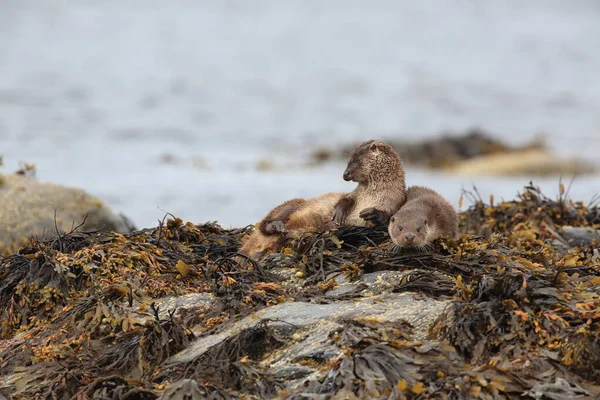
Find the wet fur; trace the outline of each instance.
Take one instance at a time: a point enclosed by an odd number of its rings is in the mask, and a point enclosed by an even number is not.
[[[276,221],[280,221],[286,224],[292,214],[302,207],[307,204],[308,200],[300,198],[296,198],[287,201],[271,210],[267,216],[259,223],[258,229],[265,235],[277,234],[269,228],[269,225]]]
[[[320,231],[333,228],[335,226],[331,219],[336,203],[347,193],[331,192],[314,198],[308,199],[294,199],[274,208],[259,224],[259,228],[254,231],[243,245],[239,252],[245,255],[255,258],[267,252],[271,252],[281,247],[287,236],[292,236],[311,227]],[[264,231],[269,223],[275,221],[277,217],[282,217],[287,231],[285,234],[268,233]],[[296,206],[295,210],[292,206]]]
[[[344,217],[337,221],[339,225],[362,226],[373,226],[360,215],[365,209],[373,208],[387,215],[384,221],[381,221],[381,215],[378,219],[386,225],[389,219],[406,201],[406,195],[405,172],[400,158],[394,149],[389,145],[383,142],[371,140],[360,145],[350,153],[347,167],[344,175],[346,180],[351,180],[358,183],[357,188],[336,205],[335,213],[343,213]]]
[[[406,200],[406,190],[404,170],[400,158],[393,148],[385,143],[371,140],[358,146],[350,155],[344,179],[358,182],[357,188],[349,193],[327,193],[311,199],[292,199],[276,207],[259,223],[258,227],[240,249],[240,253],[252,257],[256,257],[279,248],[287,236],[293,236],[310,228],[321,231],[333,228],[338,225],[355,226],[372,226],[368,219],[386,225],[391,215],[395,213]],[[285,227],[283,232],[277,230],[277,221],[281,221]],[[366,210],[372,208],[376,210]]]
[[[448,201],[432,189],[420,186],[413,186],[408,189],[406,203],[391,217],[388,231],[394,244],[399,247],[412,247],[424,250],[429,248],[433,240],[440,236],[456,237],[458,230],[458,217],[455,209]],[[407,241],[407,235],[414,235],[414,242]]]

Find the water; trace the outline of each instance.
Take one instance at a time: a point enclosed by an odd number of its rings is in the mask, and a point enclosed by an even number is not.
[[[259,1],[150,1],[50,0],[35,3],[0,0],[0,149],[10,170],[21,160],[37,164],[39,179],[82,187],[131,217],[138,226],[152,226],[167,211],[194,222],[217,220],[225,226],[240,226],[255,222],[276,204],[291,197],[316,195],[330,190],[351,190],[354,186],[340,179],[344,164],[332,164],[309,170],[301,165],[309,147],[386,137],[417,138],[479,125],[511,143],[522,143],[540,131],[546,133],[550,145],[562,155],[577,155],[593,161],[600,147],[600,29],[600,3],[593,1],[430,1],[426,2],[337,0]],[[483,196],[511,199],[530,179],[455,178],[409,168],[407,183],[433,186],[456,203],[461,189],[476,185]],[[570,191],[575,199],[587,200],[600,190],[598,177],[578,178]],[[558,177],[535,181],[552,196],[558,188]],[[255,167],[259,159],[273,159],[275,171],[260,172]]]

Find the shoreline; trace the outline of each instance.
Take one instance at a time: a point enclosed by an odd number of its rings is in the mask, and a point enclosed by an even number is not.
[[[27,299],[25,307],[1,309],[0,390],[13,394],[17,382],[24,382],[14,400],[27,399],[45,389],[72,396],[78,393],[116,395],[117,391],[143,392],[146,398],[168,400],[181,390],[238,398],[285,398],[322,393],[341,396],[378,397],[382,393],[431,394],[481,393],[506,397],[524,393],[552,393],[559,386],[571,396],[598,393],[600,355],[593,345],[599,325],[596,309],[600,306],[597,263],[600,258],[600,212],[581,204],[552,200],[533,187],[525,187],[517,199],[493,205],[478,201],[460,216],[462,237],[436,240],[431,253],[391,252],[386,230],[355,228],[308,234],[289,243],[284,250],[242,267],[233,260],[245,230],[226,231],[214,224],[194,225],[175,218],[156,228],[143,229],[124,235],[108,233],[97,235],[69,234],[60,239],[33,243],[14,255],[0,259],[0,271],[6,273],[0,286],[0,299],[10,305]]]

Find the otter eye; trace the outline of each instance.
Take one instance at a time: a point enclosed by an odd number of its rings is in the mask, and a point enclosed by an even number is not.
[[[421,227],[420,227],[416,229],[416,232],[419,233],[421,232]]]
[[[403,229],[404,228],[400,226],[397,228],[400,233]]]
[[[391,217],[390,222],[393,223],[395,222],[395,217]]]
[[[428,221],[429,220],[425,219],[423,224],[425,225],[428,224]]]

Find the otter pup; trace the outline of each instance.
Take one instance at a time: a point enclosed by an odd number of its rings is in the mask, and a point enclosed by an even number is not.
[[[406,190],[404,169],[400,158],[391,146],[380,141],[370,140],[355,148],[350,155],[348,164],[344,174],[344,180],[358,182],[357,188],[349,193],[330,192],[311,199],[298,198],[287,201],[273,209],[260,223],[240,250],[241,254],[252,256],[278,248],[285,240],[288,233],[297,233],[311,228],[321,231],[332,228],[336,225],[346,225],[367,226],[387,223],[391,215],[395,213],[406,200]]]
[[[416,248],[422,250],[427,250],[433,240],[440,236],[456,237],[458,230],[458,216],[453,206],[434,190],[420,186],[412,186],[407,189],[407,202],[391,217],[388,229],[389,235],[396,246],[404,248]]]

